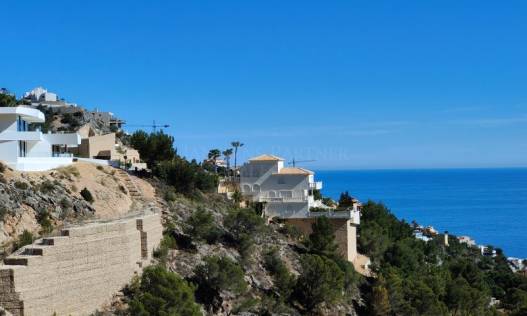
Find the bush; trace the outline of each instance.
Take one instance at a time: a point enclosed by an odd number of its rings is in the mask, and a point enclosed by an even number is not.
[[[48,234],[52,232],[53,230],[53,226],[51,221],[49,212],[46,210],[42,211],[40,211],[37,215],[37,221],[40,225],[42,229],[41,230],[41,234]]]
[[[94,199],[90,191],[85,187],[85,188],[80,191],[81,196],[88,202],[91,203],[95,202],[94,201]]]
[[[309,311],[313,311],[323,303],[329,306],[337,301],[342,297],[344,284],[344,275],[335,262],[322,256],[305,254],[301,258],[301,262],[302,272],[298,279],[295,290],[295,295],[299,302]]]
[[[205,240],[211,244],[217,242],[220,237],[222,233],[219,229],[214,222],[213,216],[211,212],[207,211],[202,208],[198,208],[195,212],[193,212],[186,222],[187,226],[184,231],[196,239],[201,241]]]
[[[96,169],[100,171],[104,171],[104,167],[100,165],[98,165],[97,164]]]
[[[160,266],[151,266],[144,269],[140,282],[131,289],[132,298],[129,304],[129,314],[134,315],[148,316],[161,315],[179,315],[200,316],[202,315],[199,307],[194,300],[193,287],[179,276],[175,273],[171,272]]]
[[[169,250],[171,249],[175,249],[177,244],[176,240],[169,234],[165,232],[158,248],[154,250],[154,257],[158,258],[161,262],[165,262],[167,258]]]
[[[198,300],[207,305],[216,308],[221,304],[218,300],[222,291],[230,291],[238,295],[242,293],[246,290],[246,283],[244,279],[244,273],[241,267],[234,261],[226,257],[210,256],[204,258],[204,263],[196,267],[194,270],[195,275],[194,280],[198,286],[196,293]]]
[[[263,228],[264,224],[264,219],[256,214],[253,209],[236,209],[230,211],[224,219],[224,225],[229,232],[233,235],[234,239],[239,241],[244,237],[253,235],[259,232]]]
[[[61,199],[59,203],[62,209],[65,210],[70,210],[73,206],[72,202],[68,199],[64,197],[64,198]]]
[[[275,247],[264,254],[264,266],[270,273],[273,277],[274,285],[277,292],[280,296],[281,300],[284,301],[288,300],[294,289],[295,283],[296,281],[294,277],[289,271],[286,266],[281,259]]]
[[[334,230],[329,219],[324,216],[320,217],[317,217],[315,221],[312,225],[312,232],[309,236],[305,243],[306,246],[311,253],[332,257],[335,257],[338,246],[335,241]]]
[[[0,220],[3,220],[4,218],[8,213],[8,209],[4,205],[0,205]]]
[[[297,227],[293,225],[285,223],[278,229],[279,232],[288,237],[294,240],[299,240],[303,235],[302,231]]]
[[[25,182],[20,181],[16,181],[14,184],[14,186],[18,189],[23,190],[27,190],[29,187],[29,185]]]
[[[177,198],[177,197],[176,193],[172,190],[167,190],[164,195],[164,199],[169,202],[172,202],[176,200]]]
[[[54,183],[49,180],[44,180],[38,187],[39,191],[45,194],[47,194],[53,192],[55,188],[56,184],[57,183]]]
[[[1,161],[0,164],[0,173],[1,173],[5,172],[6,168],[6,167]]]
[[[18,239],[15,245],[15,248],[18,249],[22,248],[24,246],[32,244],[35,238],[34,237],[32,233],[27,230],[24,230],[23,233],[18,236]]]
[[[57,169],[57,171],[59,174],[61,176],[70,180],[71,182],[72,178],[71,177],[73,176],[77,178],[80,177],[80,173],[76,167],[69,165],[71,166],[64,167]]]
[[[175,191],[187,195],[192,195],[198,190],[202,192],[212,192],[216,191],[219,181],[217,175],[206,171],[198,164],[194,161],[190,162],[181,157],[177,157],[172,160],[159,162],[153,169],[155,175],[173,187]]]
[[[253,241],[254,236],[260,232],[264,226],[264,220],[251,209],[236,209],[229,212],[229,213],[224,219],[224,226],[230,233],[232,237],[236,242],[241,255],[244,260],[248,258],[254,242]]]

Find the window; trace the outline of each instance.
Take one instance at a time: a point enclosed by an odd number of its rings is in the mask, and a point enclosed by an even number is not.
[[[27,151],[27,143],[24,141],[19,141],[19,157],[26,157]]]

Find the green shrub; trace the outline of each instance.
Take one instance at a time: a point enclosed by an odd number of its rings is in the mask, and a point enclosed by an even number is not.
[[[239,241],[244,237],[253,235],[259,232],[263,227],[265,222],[263,218],[259,216],[251,209],[235,209],[230,211],[224,219],[224,225],[227,229],[233,235],[234,239]]]
[[[188,283],[175,273],[171,272],[160,266],[152,266],[144,269],[139,283],[132,290],[132,298],[129,304],[129,314],[134,315],[147,316],[168,315],[202,316],[199,306],[194,302],[194,288]]]
[[[24,230],[22,234],[19,235],[17,241],[15,245],[15,248],[18,249],[22,248],[24,246],[32,244],[35,238],[34,237],[32,233],[27,230]]]
[[[177,197],[176,193],[172,190],[167,190],[164,195],[164,199],[169,202],[172,202],[176,200],[177,198]]]
[[[238,295],[246,291],[246,283],[244,279],[244,273],[241,267],[234,261],[226,257],[210,256],[204,258],[204,263],[196,267],[194,270],[195,275],[194,280],[198,287],[196,293],[198,300],[210,307],[217,308],[214,302],[218,302],[217,297],[218,299],[221,291],[230,291]]]
[[[14,186],[18,189],[22,190],[26,190],[30,187],[29,186],[26,182],[19,181],[15,181]]]
[[[65,197],[61,199],[59,203],[62,209],[66,210],[70,210],[73,206],[72,202],[68,199]]]
[[[93,196],[89,190],[86,187],[80,191],[81,196],[88,202],[93,204],[94,200]]]
[[[217,242],[220,237],[221,237],[222,233],[221,231],[214,222],[212,213],[202,208],[198,208],[195,212],[193,212],[186,222],[185,233],[190,235],[194,238],[201,241],[205,240],[206,241],[211,244]]]
[[[238,249],[244,261],[248,260],[254,243],[254,236],[261,232],[264,226],[264,219],[257,215],[253,209],[236,209],[230,211],[228,215],[224,219],[224,226],[230,233],[236,243],[237,243]]]
[[[166,233],[165,233],[157,249],[154,250],[154,257],[158,258],[161,262],[166,262],[167,257],[170,249],[175,249],[177,245],[176,241],[170,234]]]
[[[282,301],[288,300],[294,289],[296,281],[293,275],[289,271],[284,263],[281,259],[276,248],[272,248],[264,254],[264,266],[270,273],[273,276],[274,286],[280,297]]]
[[[97,170],[102,171],[104,170],[104,167],[100,165],[97,165],[96,168]]]
[[[53,230],[53,226],[51,221],[49,212],[46,210],[37,213],[37,221],[41,227],[41,234],[48,234],[52,232]]]
[[[49,180],[44,180],[38,187],[39,191],[45,194],[46,194],[50,193],[54,191],[56,186],[56,183],[52,182]]]
[[[176,192],[191,196],[197,191],[206,192],[214,192],[217,188],[219,180],[218,179],[218,175],[204,170],[196,161],[188,162],[185,158],[177,157],[172,160],[159,162],[154,169],[154,174],[156,175],[174,188]]]
[[[315,221],[312,225],[312,232],[309,236],[305,243],[306,246],[311,253],[332,257],[335,257],[337,254],[338,245],[336,244],[335,239],[334,230],[329,219],[324,216],[320,216],[322,217],[317,217]]]
[[[281,227],[277,231],[288,237],[294,240],[299,240],[303,235],[302,231],[297,227],[293,225],[286,223],[285,223],[281,225]]]
[[[314,311],[323,303],[329,306],[341,299],[343,293],[344,283],[344,275],[335,262],[327,258],[322,256],[306,254],[301,257],[301,262],[302,272],[298,279],[295,290],[295,295],[298,301],[309,311]]]
[[[6,215],[8,214],[8,210],[6,206],[2,205],[0,205],[0,220],[3,220]]]
[[[1,161],[0,164],[0,173],[1,173],[5,172],[6,168],[6,167]]]

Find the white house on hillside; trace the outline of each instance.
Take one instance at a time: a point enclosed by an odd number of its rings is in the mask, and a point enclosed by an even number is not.
[[[316,217],[325,216],[329,218],[333,226],[337,242],[342,255],[350,261],[354,261],[357,256],[356,243],[356,227],[360,222],[360,210],[361,206],[359,201],[354,200],[353,207],[343,210],[338,210],[325,206],[319,201],[315,201],[313,191],[322,189],[322,183],[314,181],[314,172],[299,167],[284,167],[284,159],[271,155],[262,155],[251,159],[240,168],[240,186],[242,194],[247,200],[265,203],[264,212],[270,218],[276,217],[284,220],[288,223],[294,225],[306,233],[310,232],[312,223]]]
[[[67,152],[67,147],[77,147],[81,142],[80,136],[76,133],[52,134],[53,133],[44,134],[39,129],[31,130],[29,124],[45,122],[45,117],[43,113],[36,109],[19,106],[17,107],[0,107],[0,159],[13,169],[23,171],[41,171],[67,165],[72,163],[72,155]]]
[[[48,91],[48,90],[42,87],[37,87],[32,90],[24,94],[24,98],[29,99],[33,102],[43,102],[50,101],[55,102],[53,101],[58,101],[57,94],[49,92]]]
[[[312,193],[314,189],[322,189],[322,182],[314,182],[314,173],[306,169],[294,167],[284,167],[284,159],[271,155],[262,155],[257,157],[252,158],[240,168],[240,187],[243,195],[255,202],[266,202],[266,213],[269,217],[296,218],[306,218],[309,212],[309,208],[315,206],[314,198]]]

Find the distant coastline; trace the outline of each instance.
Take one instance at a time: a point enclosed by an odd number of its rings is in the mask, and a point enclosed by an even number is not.
[[[503,249],[506,255],[512,257],[527,258],[527,238],[524,233],[527,222],[527,167],[509,167],[505,168],[472,168],[396,169],[346,170],[317,170],[317,177],[326,183],[322,193],[337,200],[339,193],[346,190],[364,202],[370,199],[383,202],[399,218],[410,222],[415,219],[421,225],[430,225],[441,231],[446,230],[458,236],[467,235],[475,239],[478,244],[491,245]]]

